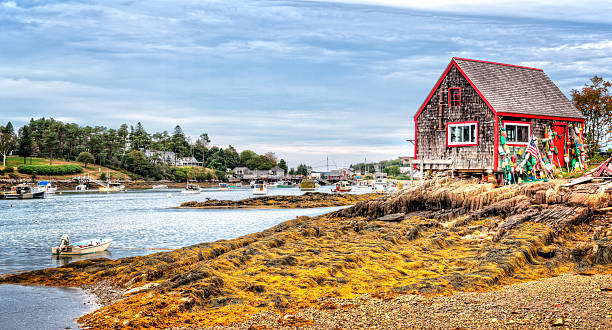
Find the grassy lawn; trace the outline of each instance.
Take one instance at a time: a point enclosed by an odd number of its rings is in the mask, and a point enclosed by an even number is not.
[[[53,159],[53,165],[70,164],[78,165],[84,168],[84,172],[84,173],[76,175],[82,175],[89,173],[94,178],[98,178],[103,173],[109,173],[112,179],[125,179],[129,178],[129,174],[126,174],[97,165],[89,163],[87,168],[83,167],[82,163],[67,161],[60,159]],[[6,166],[16,168],[21,165],[23,165],[23,157],[15,156],[7,156],[6,161]],[[49,165],[49,159],[43,158],[31,157],[31,165]],[[64,179],[73,177],[74,175],[65,175],[63,176],[37,176],[40,178],[53,178]],[[27,159],[26,165],[30,165],[30,158]],[[20,174],[21,177],[31,177],[28,175]],[[0,158],[0,169],[2,166],[2,158]]]
[[[9,167],[17,167],[21,165],[23,165],[23,157],[15,156],[7,156],[6,161],[6,166]],[[31,157],[32,163],[32,165],[48,165],[49,163],[48,159],[40,158],[33,157],[32,159]],[[30,158],[27,158],[27,163],[29,166],[30,162]],[[2,165],[1,161],[2,159],[0,156],[0,165]]]

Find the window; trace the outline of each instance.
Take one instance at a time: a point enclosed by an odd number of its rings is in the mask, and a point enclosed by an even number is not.
[[[458,123],[448,123],[447,134],[447,146],[451,147],[456,146],[474,146],[478,145],[478,122],[460,122]]]
[[[448,93],[448,102],[450,107],[459,106],[461,105],[461,88],[459,87],[455,87],[453,88],[449,88]]]
[[[528,143],[531,135],[530,128],[531,124],[527,122],[505,122],[503,123],[507,136],[506,140],[508,145],[522,145]]]

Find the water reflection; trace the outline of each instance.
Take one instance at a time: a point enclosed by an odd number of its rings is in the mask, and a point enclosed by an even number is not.
[[[104,251],[88,254],[82,255],[64,256],[52,255],[51,258],[54,261],[55,267],[59,266],[63,266],[69,263],[73,262],[87,259],[104,258],[112,258],[112,253],[109,251]]]

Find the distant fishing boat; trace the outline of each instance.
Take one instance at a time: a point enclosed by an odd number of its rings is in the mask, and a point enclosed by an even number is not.
[[[379,193],[384,193],[388,191],[387,184],[383,180],[379,179],[373,184],[372,189],[374,192]]]
[[[102,192],[118,192],[125,191],[125,186],[117,182],[112,182],[108,181],[105,187],[103,187],[99,188],[99,191]]]
[[[266,195],[267,193],[267,187],[266,183],[262,180],[257,180],[254,185],[253,191],[253,195]]]
[[[230,189],[229,185],[227,183],[221,182],[218,186],[218,190],[223,191],[229,191]]]
[[[0,192],[0,199],[10,200],[33,199],[41,199],[45,198],[45,191],[35,189],[31,186],[24,184],[11,187],[11,191]]]
[[[65,256],[76,255],[90,254],[92,253],[105,251],[110,245],[113,239],[106,239],[100,238],[81,241],[70,244],[68,235],[64,234],[61,239],[61,244],[57,247],[52,247],[51,251],[53,255]]]
[[[44,191],[47,195],[51,194],[55,194],[56,190],[57,192],[57,187],[53,187],[50,181],[41,181],[39,182],[38,183],[38,190],[40,191]]]
[[[199,194],[201,190],[199,185],[192,183],[187,183],[186,188],[182,190],[181,189],[181,194]]]
[[[277,188],[292,188],[297,187],[297,184],[294,183],[289,181],[281,181],[277,184]]]
[[[334,189],[330,190],[333,192],[349,192],[352,190],[352,186],[349,182],[345,181],[341,181],[337,183],[336,182]]]

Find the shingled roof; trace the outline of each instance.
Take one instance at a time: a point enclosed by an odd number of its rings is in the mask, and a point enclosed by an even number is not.
[[[452,59],[472,82],[497,113],[505,113],[574,118],[584,119],[584,117],[541,69],[460,58]]]

